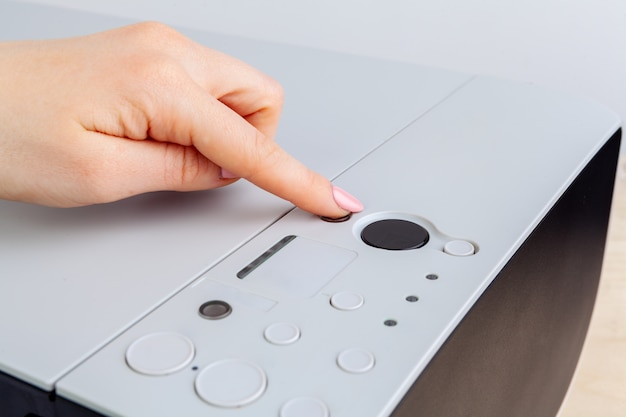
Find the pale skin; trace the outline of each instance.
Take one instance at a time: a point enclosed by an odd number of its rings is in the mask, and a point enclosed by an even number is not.
[[[110,202],[147,192],[165,190],[183,191],[206,190],[231,184],[241,177],[309,212],[328,217],[340,217],[363,208],[359,202],[347,193],[338,192],[326,178],[312,171],[290,156],[274,142],[283,102],[283,91],[277,82],[250,66],[227,55],[194,43],[169,27],[156,23],[143,23],[87,36],[57,40],[6,42],[0,45],[0,198],[58,207],[71,207]]]

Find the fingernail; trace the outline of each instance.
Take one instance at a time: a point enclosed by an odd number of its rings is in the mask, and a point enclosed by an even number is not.
[[[350,212],[354,213],[362,211],[364,207],[362,203],[357,199],[353,196],[337,186],[333,186],[333,195],[334,199],[338,206]]]
[[[223,168],[221,168],[220,174],[220,178],[225,179],[231,179],[238,178],[240,177],[227,170]]]

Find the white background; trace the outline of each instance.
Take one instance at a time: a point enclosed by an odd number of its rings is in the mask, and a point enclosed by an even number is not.
[[[223,33],[352,53],[531,82],[589,97],[611,108],[626,121],[626,0],[527,0],[514,2],[503,0],[400,0],[394,1],[372,0],[318,0],[314,1],[280,0],[126,0],[91,1],[79,0],[35,0],[30,2],[60,5],[78,9],[96,11],[143,20],[157,20],[167,23]]]

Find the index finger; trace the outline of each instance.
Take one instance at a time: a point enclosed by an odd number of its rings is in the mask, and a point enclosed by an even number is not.
[[[178,134],[188,135],[188,139],[178,139],[182,142],[188,141],[210,160],[221,167],[290,202],[304,210],[323,216],[335,218],[362,210],[360,202],[345,192],[333,186],[328,179],[310,169],[290,155],[232,109],[212,96],[201,87],[197,86],[186,91],[185,95],[175,96],[175,102],[169,101],[168,110],[171,120],[175,120]]]
[[[208,98],[211,116],[197,122],[198,129],[193,135],[193,143],[196,148],[214,162],[235,175],[243,178],[307,211],[323,216],[335,218],[344,216],[351,212],[357,212],[363,209],[361,203],[344,191],[333,186],[328,179],[310,169],[289,154],[272,140],[268,140],[263,133],[250,124],[230,108],[217,101],[212,101]]]

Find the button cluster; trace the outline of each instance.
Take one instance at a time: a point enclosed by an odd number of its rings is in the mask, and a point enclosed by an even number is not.
[[[262,397],[268,387],[268,376],[260,366],[253,362],[242,359],[224,359],[210,364],[203,368],[195,378],[194,386],[196,394],[204,401],[213,406],[223,408],[237,408],[247,406]],[[167,375],[182,370],[192,362],[196,351],[193,342],[186,336],[173,332],[155,332],[140,337],[127,348],[126,355],[127,365],[136,372],[146,375]],[[298,397],[285,402],[278,412],[279,417],[330,417],[329,407],[320,399],[312,397]],[[363,374],[374,368],[376,362],[374,354],[365,349],[356,347],[343,350],[336,356],[336,366],[342,371],[353,374]],[[301,337],[301,330],[297,324],[288,322],[277,322],[266,327],[262,335],[268,343],[279,346],[290,345],[298,342]],[[330,297],[330,306],[341,311],[352,311],[360,308],[365,303],[362,294],[347,291],[336,293]],[[214,300],[203,304],[200,308],[200,316],[212,320],[221,319],[229,315],[231,311],[230,305],[220,300]]]

